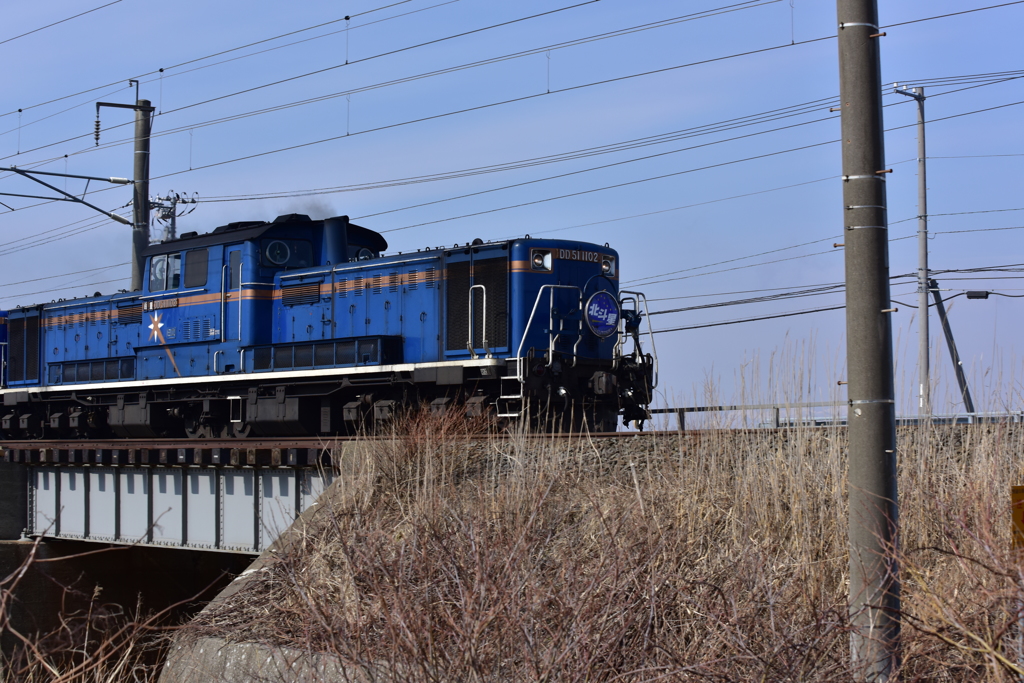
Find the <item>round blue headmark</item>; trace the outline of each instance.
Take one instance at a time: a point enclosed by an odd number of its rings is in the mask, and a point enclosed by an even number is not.
[[[603,290],[594,293],[586,303],[585,312],[585,319],[592,332],[599,337],[604,338],[609,337],[617,331],[620,315],[619,303],[613,294]]]

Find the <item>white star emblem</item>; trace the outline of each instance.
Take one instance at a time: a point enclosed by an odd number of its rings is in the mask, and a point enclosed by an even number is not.
[[[161,313],[153,313],[151,316],[151,323],[148,327],[151,331],[149,339],[152,341],[157,340],[163,341],[163,336],[161,330],[165,325],[161,321]]]

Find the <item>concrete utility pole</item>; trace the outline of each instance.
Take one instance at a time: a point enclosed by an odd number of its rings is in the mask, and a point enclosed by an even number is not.
[[[900,88],[896,83],[895,92],[914,98],[917,102],[918,168],[918,251],[919,255],[918,278],[919,326],[919,416],[929,417],[932,411],[930,397],[930,356],[928,299],[929,287],[926,164],[925,123],[924,106],[925,98],[923,86],[912,89]]]
[[[149,245],[149,222],[150,218],[149,193],[151,114],[153,109],[149,100],[137,100],[135,110],[134,192],[133,198],[132,271],[132,290],[141,290],[143,286],[143,278],[145,263],[143,252]]]
[[[899,590],[898,569],[894,555],[898,522],[894,389],[888,255],[884,150],[880,55],[877,0],[837,0],[841,107],[847,330],[849,469],[849,511],[851,654],[857,680],[879,683],[890,679],[899,664]]]
[[[136,104],[96,102],[95,142],[98,146],[100,137],[100,108],[105,107],[131,109],[135,111],[135,136],[133,214],[132,257],[132,273],[131,290],[142,290],[145,263],[143,253],[149,244],[149,168],[151,125],[151,115],[154,110],[150,101],[138,98],[138,81],[133,80],[128,83],[136,85]]]

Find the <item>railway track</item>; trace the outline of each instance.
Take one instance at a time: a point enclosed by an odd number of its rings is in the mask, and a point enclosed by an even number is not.
[[[197,440],[189,439],[103,440],[29,440],[0,442],[3,462],[52,465],[207,466],[311,467],[329,463],[332,452],[348,444],[369,441],[389,441],[403,436],[339,436],[330,438],[316,437],[249,438]],[[595,439],[617,439],[637,436],[638,432],[605,432],[585,435]],[[524,436],[530,439],[566,439],[581,438],[579,433],[567,434],[537,434]],[[473,442],[496,437],[492,433],[466,437]],[[647,435],[677,433],[673,432],[643,432]]]

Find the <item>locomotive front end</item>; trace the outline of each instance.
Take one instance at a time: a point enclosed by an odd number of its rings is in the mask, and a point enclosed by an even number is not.
[[[647,410],[656,381],[655,352],[644,353],[640,341],[640,323],[645,305],[642,295],[619,291],[619,254],[608,246],[562,240],[517,239],[511,246],[512,310],[511,323],[513,339],[517,341],[498,403],[499,416],[512,417],[533,413],[561,423],[553,426],[576,429],[585,422],[594,431],[614,431],[620,414],[624,423],[634,421],[641,425],[648,417]]]

